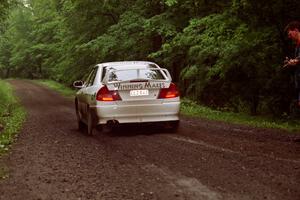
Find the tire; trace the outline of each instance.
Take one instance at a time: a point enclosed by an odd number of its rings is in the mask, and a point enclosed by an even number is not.
[[[78,107],[78,103],[76,99],[75,101],[75,105],[76,113],[78,128],[78,130],[81,131],[85,128],[85,124],[82,122],[80,113],[79,112]]]
[[[85,126],[85,124],[81,121],[76,122],[78,123],[78,130],[80,131],[84,130]]]
[[[94,135],[93,134],[93,130],[96,126],[96,117],[94,113],[92,112],[94,111],[89,110],[87,116],[87,134],[90,136]]]

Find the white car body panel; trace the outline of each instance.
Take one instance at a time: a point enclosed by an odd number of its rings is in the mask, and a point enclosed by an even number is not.
[[[148,122],[171,121],[175,121],[180,119],[178,115],[179,111],[179,97],[174,101],[162,102],[156,101],[158,102],[145,102],[141,103],[137,101],[132,101],[131,104],[125,104],[121,105],[116,103],[110,103],[106,102],[102,103],[97,104],[99,105],[93,106],[99,118],[99,124],[106,124],[110,120],[116,120],[120,123],[133,123]]]

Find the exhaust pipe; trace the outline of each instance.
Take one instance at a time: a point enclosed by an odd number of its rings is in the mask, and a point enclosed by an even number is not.
[[[107,124],[108,128],[112,129],[113,128],[117,127],[119,124],[119,122],[118,121],[113,119],[114,120],[111,120],[107,121]]]

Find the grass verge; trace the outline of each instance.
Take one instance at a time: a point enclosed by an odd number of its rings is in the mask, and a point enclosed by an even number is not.
[[[67,97],[71,97],[75,95],[76,91],[62,84],[52,80],[34,80],[34,82],[35,82],[42,85],[46,86],[56,91],[57,91],[63,95]]]
[[[293,120],[285,121],[281,120],[258,116],[251,116],[246,114],[240,113],[225,112],[214,110],[210,108],[199,105],[194,102],[184,98],[181,102],[181,113],[185,115],[203,118],[211,120],[220,121],[236,124],[244,125],[248,125],[253,127],[264,128],[280,129],[292,132],[300,131],[300,124],[299,120],[297,121]]]
[[[17,98],[14,96],[13,91],[10,85],[6,82],[2,80],[0,80],[0,157],[4,153],[8,151],[9,147],[13,142],[25,119],[25,114],[26,116],[25,110],[21,106]],[[5,177],[6,175],[6,170],[0,166],[0,179]]]
[[[181,99],[181,113],[188,116],[198,117],[207,119],[211,120],[220,121],[236,124],[252,126],[252,127],[265,128],[280,129],[285,130],[291,132],[300,131],[300,123],[298,119],[298,121],[292,120],[285,120],[287,121],[280,120],[276,120],[269,118],[257,116],[250,116],[246,114],[240,113],[236,113],[219,111],[203,106],[199,105],[194,102],[187,99]],[[66,96],[73,96],[76,91],[61,84],[54,81],[48,80],[38,80],[35,82],[42,84],[59,92]]]

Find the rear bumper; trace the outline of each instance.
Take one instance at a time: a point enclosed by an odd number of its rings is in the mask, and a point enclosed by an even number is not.
[[[166,102],[154,104],[129,105],[118,105],[114,103],[105,103],[92,107],[94,110],[97,117],[98,124],[105,124],[109,121],[116,120],[120,123],[136,123],[151,122],[170,121],[174,121],[179,120],[179,115],[180,101],[174,101],[172,102]]]

